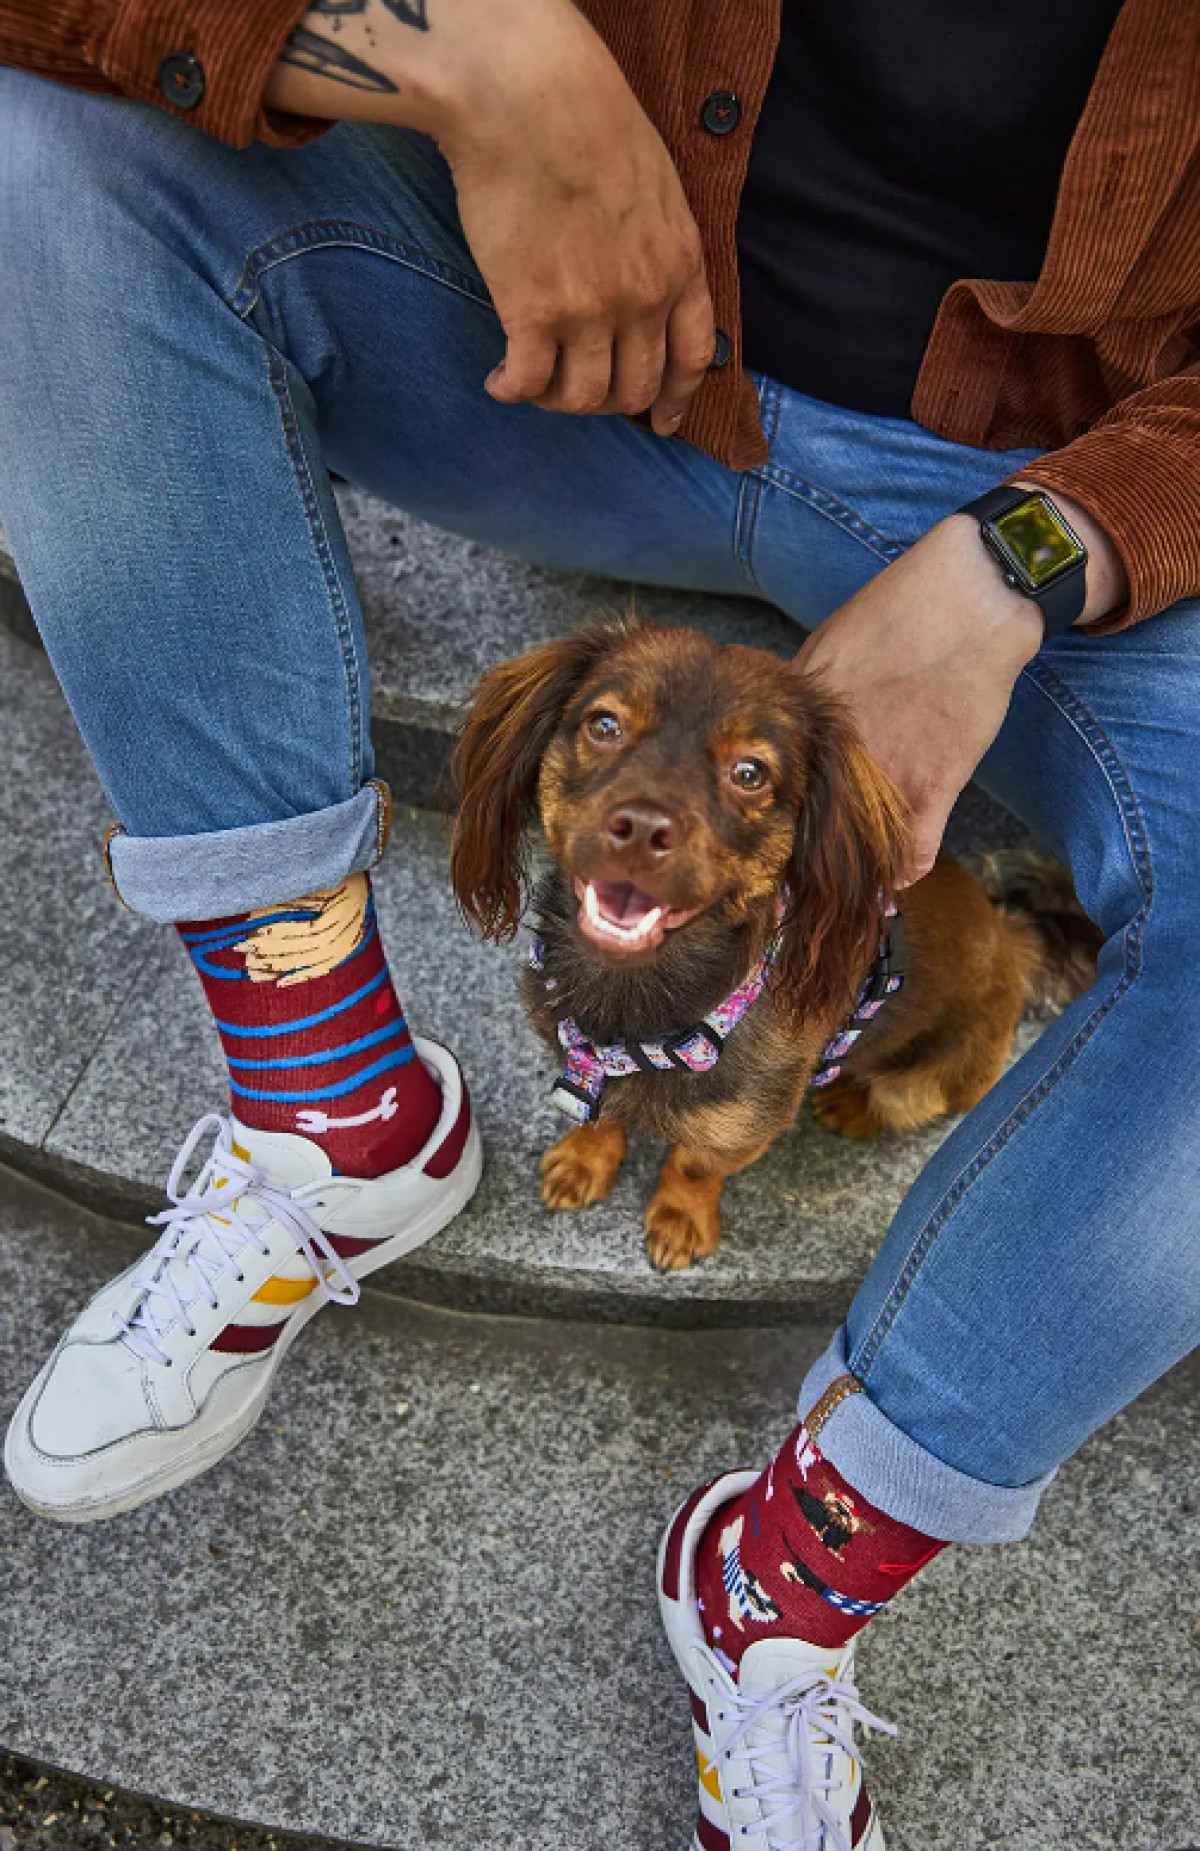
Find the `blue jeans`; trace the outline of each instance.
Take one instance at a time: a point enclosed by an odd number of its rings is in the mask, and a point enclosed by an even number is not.
[[[813,626],[938,519],[1028,458],[954,446],[909,422],[855,415],[761,381],[770,463],[744,476],[620,420],[574,420],[490,402],[481,383],[502,352],[501,331],[459,229],[448,172],[430,144],[401,132],[344,126],[304,151],[227,150],[149,108],[87,97],[0,69],[0,511],[49,652],[125,833],[113,844],[114,875],[126,901],[159,920],[209,916],[293,896],[370,863],[377,851],[363,627],[327,468],[440,525],[547,565],[687,588],[758,594]],[[1200,1334],[1200,1126],[1190,1090],[1200,1051],[1200,988],[1193,963],[1200,904],[1200,604],[1188,603],[1113,638],[1055,638],[1026,670],[980,778],[1072,867],[1080,897],[1106,938],[1098,979],[944,1143],[903,1204],[842,1330],[803,1388],[802,1407],[847,1369],[865,1388],[840,1403],[822,1431],[822,1448],[864,1495],[936,1537],[983,1543],[1022,1536],[1049,1477],[1092,1431],[1186,1353]]]

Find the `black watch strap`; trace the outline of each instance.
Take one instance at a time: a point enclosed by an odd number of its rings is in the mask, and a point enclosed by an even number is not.
[[[1087,593],[1085,562],[1073,567],[1038,593],[1030,594],[1041,610],[1047,636],[1059,634],[1071,628],[1084,609]],[[991,490],[964,505],[957,512],[974,517],[982,525],[1007,513],[1038,491],[1009,484]]]

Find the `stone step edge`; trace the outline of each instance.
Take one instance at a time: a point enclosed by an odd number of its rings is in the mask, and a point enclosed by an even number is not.
[[[197,1819],[204,1825],[229,1828],[233,1832],[252,1831],[280,1841],[280,1851],[379,1851],[379,1847],[358,1839],[331,1838],[325,1835],[293,1831],[244,1814],[234,1815],[195,1807],[166,1793],[134,1786],[85,1769],[77,1769],[22,1749],[13,1749],[0,1737],[0,1754],[49,1778],[103,1792],[111,1791],[112,1799],[104,1802],[106,1810],[116,1819],[125,1801],[149,1805],[166,1813],[186,1814],[190,1820]],[[16,1851],[22,1841],[13,1841]]]
[[[0,539],[0,623],[19,639],[41,649],[41,640],[26,597],[16,572],[15,564]]]
[[[760,1291],[743,1287],[706,1297],[703,1268],[655,1281],[548,1266],[534,1269],[496,1262],[469,1262],[453,1256],[438,1263],[436,1238],[430,1246],[371,1275],[367,1289],[379,1299],[413,1302],[463,1314],[617,1324],[681,1330],[796,1325],[841,1320],[861,1280],[857,1276],[817,1280],[765,1281]],[[130,1262],[151,1244],[144,1219],[165,1206],[164,1192],[109,1171],[58,1156],[0,1129],[0,1163],[54,1195],[129,1230]]]

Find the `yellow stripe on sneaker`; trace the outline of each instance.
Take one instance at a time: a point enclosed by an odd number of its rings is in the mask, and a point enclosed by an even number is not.
[[[707,1759],[701,1750],[697,1748],[697,1756],[700,1784],[709,1795],[721,1805],[723,1800],[716,1763]]]
[[[291,1279],[276,1275],[269,1279],[253,1296],[252,1302],[268,1305],[277,1306],[293,1304],[307,1297],[317,1287],[316,1277],[305,1279]]]

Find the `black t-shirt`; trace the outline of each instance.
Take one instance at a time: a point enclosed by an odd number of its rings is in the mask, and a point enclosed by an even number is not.
[[[1122,0],[785,0],[777,60],[755,136],[738,228],[746,364],[812,396],[873,413],[907,417],[919,368],[942,295],[959,277],[1033,281],[1043,262],[1063,162]]]

